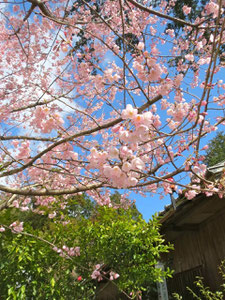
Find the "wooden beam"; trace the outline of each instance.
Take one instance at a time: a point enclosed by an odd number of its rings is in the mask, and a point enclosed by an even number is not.
[[[179,226],[174,224],[172,224],[168,226],[165,226],[165,230],[164,235],[166,231],[173,231],[177,232],[186,231],[197,231],[199,229],[199,225],[197,224],[184,224]]]

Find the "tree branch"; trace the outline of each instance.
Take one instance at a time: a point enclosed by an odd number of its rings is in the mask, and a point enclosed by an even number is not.
[[[181,19],[172,17],[168,15],[162,13],[149,8],[133,0],[126,0],[131,3],[140,9],[150,13],[151,14],[158,16],[162,18],[170,20],[176,23],[177,23],[195,28],[202,24],[204,22],[201,22],[197,24],[193,24],[189,22],[187,22]]]

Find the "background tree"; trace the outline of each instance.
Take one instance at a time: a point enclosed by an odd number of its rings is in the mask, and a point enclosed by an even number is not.
[[[208,143],[208,149],[206,150],[206,154],[204,162],[209,166],[209,167],[214,165],[225,160],[225,134],[221,131],[222,132],[218,132],[214,138]]]

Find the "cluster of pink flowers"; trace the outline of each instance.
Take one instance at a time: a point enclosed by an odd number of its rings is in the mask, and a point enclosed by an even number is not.
[[[20,199],[15,200],[12,202],[12,206],[16,207],[14,208],[18,208],[22,211],[26,211],[29,210],[28,204],[32,201],[31,200],[30,198],[25,198],[22,202],[21,200],[21,204],[19,200]]]
[[[97,264],[95,267],[95,270],[92,272],[91,277],[93,279],[97,279],[97,281],[99,281],[103,280],[103,278],[101,274],[101,269],[102,265],[101,264]]]
[[[16,221],[14,222],[9,226],[12,232],[18,233],[22,232],[24,228],[23,227],[23,222]]]
[[[161,123],[157,114],[155,114],[157,109],[153,104],[152,110],[139,114],[137,109],[130,104],[128,104],[121,114],[123,120],[128,124],[127,122],[131,122],[131,126],[116,125],[112,130],[115,136],[117,134],[120,140],[125,143],[119,147],[109,147],[107,152],[93,147],[90,152],[90,155],[87,157],[89,162],[88,169],[100,169],[100,175],[106,178],[113,186],[122,188],[136,186],[139,180],[141,173],[143,173],[151,162],[148,155],[139,154],[138,147],[139,143],[150,141],[154,136],[153,132]],[[174,104],[170,104],[166,100],[162,101],[162,106],[168,107],[167,114],[172,116],[173,119],[168,119],[169,127],[172,128],[176,128],[183,120],[186,117],[190,118],[191,106],[182,97],[176,96],[178,101]],[[160,154],[161,152],[159,146],[163,145],[164,141],[163,139],[159,139],[151,144],[158,149],[156,151],[157,158],[160,163],[167,162],[175,157],[172,146],[167,146],[168,157],[163,160]],[[183,75],[176,77],[176,81],[174,84],[178,86],[183,79]],[[170,192],[170,185],[165,182],[163,183],[166,194]],[[150,142],[146,147],[147,151],[152,150]],[[179,147],[179,151],[182,152],[185,147]],[[192,109],[192,114],[195,112]]]
[[[66,253],[70,256],[80,256],[80,247],[70,247],[70,248],[64,245],[63,248],[62,246],[63,251],[68,252]]]
[[[133,67],[136,71],[137,69],[137,74],[138,78],[145,82],[150,81],[156,81],[160,79],[162,74],[164,73],[164,68],[161,67],[154,58],[142,56],[135,58],[134,62],[133,63]],[[145,67],[145,63],[147,63],[148,69]]]
[[[53,246],[53,250],[57,252],[60,256],[65,257],[66,255],[64,254],[66,254],[71,257],[76,256],[80,256],[80,247],[69,247],[71,248],[67,247],[69,246],[63,245],[62,249],[59,248],[55,246],[54,248]]]
[[[213,14],[213,18],[216,18],[218,16],[219,12],[219,5],[216,3],[212,1],[210,1],[205,7],[206,13],[209,14]]]
[[[190,104],[184,101],[180,102],[179,104],[179,102],[174,104],[170,104],[170,108],[167,110],[167,114],[172,116],[174,121],[177,122],[182,122],[183,119],[188,115],[189,115],[190,109]]]
[[[191,189],[193,190],[187,190],[189,191],[185,192],[185,197],[189,200],[193,199],[199,192],[195,190]]]
[[[115,280],[121,276],[119,274],[112,271],[108,274],[110,275],[110,280]]]
[[[95,270],[92,272],[91,277],[93,279],[97,279],[97,281],[99,281],[103,280],[103,277],[108,275],[107,274],[107,273],[101,270],[101,269],[103,265],[104,264],[98,264],[95,266]],[[109,274],[109,278],[112,282],[112,280],[116,280],[120,275],[112,271],[110,271]]]
[[[188,15],[191,11],[191,7],[189,7],[186,5],[184,5],[182,9],[184,13],[184,14]]]
[[[28,141],[24,141],[24,143],[23,141],[19,147],[18,145],[18,153],[16,157],[18,158],[16,159],[23,159],[23,160],[28,158],[30,155],[30,142]]]
[[[34,116],[30,124],[38,129],[39,129],[44,133],[49,133],[53,130],[59,128],[64,122],[62,118],[59,113],[52,113],[48,107],[43,107],[45,108],[38,106],[35,111]]]

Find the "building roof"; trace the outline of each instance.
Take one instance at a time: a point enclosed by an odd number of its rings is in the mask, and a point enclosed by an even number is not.
[[[200,193],[190,200],[187,199],[184,194],[181,195],[173,201],[176,205],[176,209],[174,209],[174,206],[171,202],[171,204],[164,207],[164,210],[159,212],[158,214],[160,218],[160,223],[166,225],[167,223],[176,222],[175,220],[179,215],[183,214],[187,214],[189,210],[196,206],[196,201],[199,201],[206,198],[205,194],[201,193]],[[207,169],[206,177],[209,179],[214,180],[218,179],[221,175],[221,174],[225,167],[225,160]],[[200,222],[203,217],[203,219],[207,217],[207,213],[201,218],[199,214],[200,214],[200,210],[198,214],[196,211],[196,215],[197,213]],[[192,222],[194,221],[193,214],[192,216]]]
[[[210,174],[210,173],[213,174],[221,174],[221,173],[223,170],[225,166],[225,160],[222,161],[222,162],[215,164],[217,165],[212,166],[207,169],[207,173]]]

